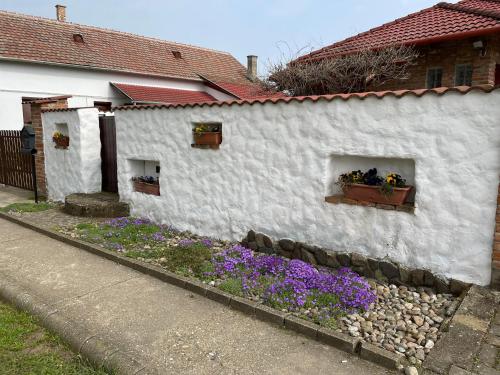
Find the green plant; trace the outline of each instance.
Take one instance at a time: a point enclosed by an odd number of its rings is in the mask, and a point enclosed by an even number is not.
[[[216,132],[220,131],[219,126],[218,124],[197,124],[193,130],[193,132],[196,134],[194,135],[206,132]]]
[[[243,296],[243,289],[242,280],[237,278],[231,278],[224,280],[219,286],[220,289],[224,291],[233,295],[239,296]]]
[[[108,373],[101,369],[95,370],[80,356],[73,353],[64,345],[60,338],[50,333],[39,326],[35,318],[23,312],[19,312],[7,305],[0,303],[0,373],[6,375],[29,374],[66,375],[103,375]]]
[[[41,202],[37,204],[35,203],[30,203],[26,202],[28,203],[14,203],[2,208],[0,208],[0,211],[5,212],[17,212],[21,213],[30,212],[38,212],[48,210],[55,207],[53,206],[55,205],[45,202]]]
[[[372,186],[379,186],[382,193],[387,196],[391,195],[396,187],[399,188],[406,186],[406,180],[402,178],[399,174],[394,173],[390,173],[384,178],[378,176],[377,168],[372,168],[365,172],[361,172],[360,170],[348,172],[340,175],[336,183],[344,192],[352,184],[362,184]]]

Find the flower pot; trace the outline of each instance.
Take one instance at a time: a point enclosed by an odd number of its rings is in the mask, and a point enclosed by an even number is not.
[[[349,184],[344,190],[345,197],[351,199],[361,201],[393,205],[403,205],[408,197],[409,194],[413,188],[412,186],[407,186],[403,188],[394,188],[392,194],[385,194],[380,190],[380,186],[374,186],[359,184]]]
[[[220,145],[222,141],[222,136],[221,132],[195,132],[193,133],[194,139],[194,141],[196,145]]]
[[[67,136],[63,136],[65,137],[61,137],[53,138],[53,142],[56,144],[56,148],[67,149],[69,146],[69,137]]]
[[[158,184],[152,184],[140,181],[134,181],[134,191],[146,194],[160,196],[160,185]]]

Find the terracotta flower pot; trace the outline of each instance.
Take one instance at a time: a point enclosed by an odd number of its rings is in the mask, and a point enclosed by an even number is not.
[[[411,185],[403,188],[394,188],[392,194],[385,195],[380,189],[380,186],[374,186],[359,184],[352,184],[345,187],[344,193],[345,197],[351,199],[361,201],[393,205],[403,205],[408,197],[409,194],[413,188]]]
[[[195,132],[193,133],[194,137],[194,141],[196,145],[220,145],[222,141],[222,136],[221,132]]]
[[[65,137],[53,137],[53,141],[56,145],[56,148],[60,148],[65,149],[69,147],[69,137],[67,136],[63,136]]]
[[[152,184],[140,181],[134,181],[134,191],[146,194],[160,196],[160,185],[158,184]]]

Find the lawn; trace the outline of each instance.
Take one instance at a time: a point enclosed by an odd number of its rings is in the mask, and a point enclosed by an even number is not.
[[[0,212],[17,212],[21,213],[26,212],[39,212],[47,210],[55,207],[54,205],[47,202],[39,202],[38,204],[29,202],[25,203],[14,203],[4,207],[0,208]]]
[[[58,338],[39,326],[34,318],[26,313],[20,312],[5,304],[0,303],[0,374],[5,375],[27,375],[31,374],[56,375],[103,375],[108,373],[101,370],[95,370],[79,356],[70,351]]]

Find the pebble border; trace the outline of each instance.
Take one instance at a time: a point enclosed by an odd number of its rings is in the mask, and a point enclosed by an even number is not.
[[[54,239],[131,268],[137,271],[205,297],[263,321],[294,331],[346,352],[357,355],[364,359],[394,371],[400,369],[405,356],[396,354],[363,342],[357,338],[322,327],[296,317],[291,314],[282,312],[244,298],[234,296],[209,285],[176,274],[159,267],[138,261],[118,254],[114,252],[36,225],[5,213],[0,213],[0,217],[9,221],[47,236]],[[90,353],[90,358],[99,355]]]

